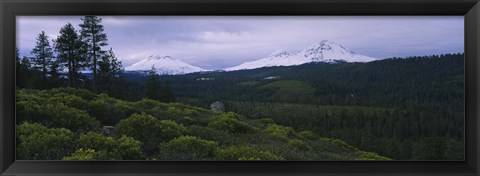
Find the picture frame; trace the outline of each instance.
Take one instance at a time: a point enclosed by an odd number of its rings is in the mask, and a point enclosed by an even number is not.
[[[205,0],[138,0],[105,0],[101,1],[89,0],[0,0],[0,35],[1,40],[0,49],[1,56],[0,65],[0,175],[147,175],[330,175],[450,175],[477,176],[480,172],[480,121],[478,120],[480,95],[480,71],[480,4],[478,0],[323,0]],[[15,161],[15,61],[15,17],[19,15],[33,16],[66,15],[191,15],[213,16],[222,15],[246,16],[287,15],[299,16],[308,15],[401,15],[407,16],[442,15],[461,15],[465,16],[465,161]]]

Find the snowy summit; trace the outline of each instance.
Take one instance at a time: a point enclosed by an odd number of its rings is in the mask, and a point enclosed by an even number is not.
[[[231,67],[223,70],[230,71],[248,69],[252,69],[264,67],[281,66],[288,66],[299,65],[312,62],[319,62],[334,63],[338,61],[353,62],[368,62],[373,61],[379,59],[357,54],[336,43],[326,40],[324,40],[319,43],[310,46],[294,54],[290,54],[285,51],[277,51],[264,58],[257,60],[243,63],[237,66]]]
[[[152,69],[152,66],[154,66],[158,74],[163,75],[167,74],[168,75],[184,74],[196,72],[209,71],[189,64],[177,59],[175,59],[170,56],[164,56],[152,55],[147,58],[140,61],[125,68],[126,71],[148,71]]]

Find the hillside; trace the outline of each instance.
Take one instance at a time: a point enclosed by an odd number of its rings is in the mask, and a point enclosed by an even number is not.
[[[61,160],[199,160],[372,160],[378,160],[389,159],[370,152],[362,151],[338,139],[322,137],[310,131],[295,131],[293,128],[276,124],[274,120],[269,118],[254,119],[231,112],[217,112],[180,103],[164,103],[147,99],[132,102],[116,99],[104,94],[95,94],[83,89],[59,88],[44,91],[23,89],[17,90],[17,147],[17,159],[38,160],[46,159]]]
[[[464,77],[464,54],[447,54],[442,55],[387,59],[364,63],[312,63],[295,66],[270,67],[241,71],[197,73],[173,76],[163,76],[162,80],[170,80],[177,101],[201,107],[208,107],[213,101],[223,101],[226,105],[226,109],[248,117],[263,118],[268,117],[274,119],[279,124],[291,127],[298,131],[308,130],[323,136],[341,139],[363,150],[372,151],[397,160],[426,159],[463,159]]]

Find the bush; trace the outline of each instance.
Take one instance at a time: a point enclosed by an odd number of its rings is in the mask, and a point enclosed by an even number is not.
[[[282,139],[283,140],[288,141],[288,139],[294,136],[294,129],[290,127],[287,127],[275,124],[268,124],[265,130],[267,132],[272,135]]]
[[[219,160],[284,160],[282,157],[278,156],[266,151],[262,151],[258,150],[245,146],[234,146],[226,149],[220,150],[220,152],[218,153],[216,158]]]
[[[222,114],[223,117],[227,117],[233,119],[241,120],[245,118],[244,117],[237,114],[233,112],[229,112]]]
[[[337,139],[330,139],[330,143],[336,144],[336,145],[345,149],[349,151],[358,151],[358,148],[352,146],[341,140]]]
[[[317,140],[321,137],[319,136],[313,132],[311,131],[303,131],[299,133],[298,134],[298,135],[306,139],[313,140]]]
[[[274,122],[276,121],[270,118],[261,118],[263,119],[259,119],[255,120],[255,122],[265,125],[276,123]]]
[[[100,126],[98,121],[94,118],[90,116],[86,111],[80,110],[73,108],[67,106],[62,103],[58,103],[48,102],[44,107],[45,109],[41,111],[47,118],[45,125],[48,127],[62,127],[70,129],[74,131],[82,131],[82,132],[95,130]]]
[[[181,113],[181,110],[174,107],[169,107],[167,111],[169,113],[176,115]]]
[[[86,89],[68,88],[53,88],[55,89],[48,90],[48,94],[49,93],[52,95],[60,93],[64,93],[70,95],[74,95],[82,98],[83,99],[88,101],[91,100],[96,97],[96,94]]]
[[[372,152],[358,151],[359,152],[355,152],[360,156],[354,160],[391,160],[390,158],[381,156],[377,154]]]
[[[234,134],[230,133],[226,133],[222,131],[217,130],[204,126],[194,125],[190,125],[189,128],[188,135],[193,136],[195,136],[204,139],[214,141],[218,141],[220,146],[221,145],[230,145],[235,142]]]
[[[112,125],[117,123],[121,120],[126,118],[130,115],[136,111],[130,106],[126,103],[116,99],[112,98],[105,94],[99,94],[96,99],[91,102],[91,107],[89,111],[90,113],[103,123],[105,124]]]
[[[180,136],[186,133],[187,129],[182,125],[180,125],[175,122],[171,120],[159,120],[152,116],[144,113],[140,114],[133,114],[128,118],[121,121],[116,125],[119,135],[124,135],[132,137],[143,142],[142,147],[148,154],[152,154],[157,148],[160,143],[168,141]]]
[[[53,102],[60,102],[66,105],[67,106],[72,107],[78,109],[82,109],[84,110],[89,109],[90,106],[88,101],[85,100],[80,97],[75,95],[71,95],[64,93],[58,93],[48,98],[48,101]]]
[[[208,127],[222,131],[233,133],[246,133],[254,131],[254,128],[244,122],[240,121],[239,120],[227,117],[216,117],[218,118],[214,118],[208,123]]]
[[[73,131],[90,131],[95,129],[99,127],[99,122],[95,120],[95,118],[89,116],[87,112],[75,108],[69,107],[61,102],[51,100],[46,102],[39,103],[34,101],[21,101],[17,102],[17,117],[19,118],[19,122],[26,122],[24,121],[41,123],[42,124],[49,128],[67,128]]]
[[[176,122],[184,125],[190,125],[194,124],[194,120],[190,117],[186,116],[185,117],[177,119]]]
[[[96,153],[95,150],[91,149],[84,149],[82,148],[74,152],[71,156],[65,157],[64,156],[63,160],[97,160],[96,155],[95,157]]]
[[[78,144],[78,148],[83,149],[89,149],[95,151],[91,154],[93,155],[92,159],[97,160],[136,160],[144,158],[144,154],[141,150],[141,142],[134,139],[130,137],[124,136],[120,137],[119,139],[115,139],[109,136],[105,136],[99,133],[92,132],[88,132],[87,134],[80,136]],[[84,156],[86,151],[79,151],[78,156]],[[74,154],[70,157],[76,157]]]
[[[117,140],[118,145],[117,149],[118,148],[117,154],[121,156],[122,160],[136,160],[145,159],[145,156],[142,150],[141,149],[141,142],[131,137],[123,136]]]
[[[80,136],[78,143],[78,148],[80,148],[93,149],[97,151],[102,150],[113,151],[116,147],[117,146],[116,142],[114,138],[109,136],[105,136],[99,133],[93,132],[87,132],[89,133]]]
[[[65,156],[73,152],[75,143],[73,139],[74,135],[70,130],[63,128],[55,128],[49,129],[44,126],[40,124],[23,123],[23,124],[17,126],[17,159],[24,160],[57,160],[61,159]]]
[[[159,145],[159,158],[167,160],[204,160],[213,159],[216,153],[219,149],[217,142],[205,140],[196,137],[190,136],[181,136],[170,141]]]
[[[289,141],[289,145],[293,146],[294,147],[304,151],[308,151],[312,150],[312,148],[309,144],[304,141],[296,139],[293,139]]]

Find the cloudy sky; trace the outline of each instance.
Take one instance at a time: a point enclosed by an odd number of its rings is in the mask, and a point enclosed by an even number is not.
[[[281,16],[263,17],[245,16],[241,17],[223,16],[116,16],[101,16],[109,44],[105,49],[113,48],[118,58],[123,61],[123,66],[128,66],[151,55],[168,55],[204,69],[220,69],[241,64],[241,63],[262,58],[277,50],[285,50],[289,52],[294,52],[324,40],[329,40],[340,44],[356,53],[378,58],[397,57],[448,53],[464,51],[464,27],[463,16],[386,16],[382,17],[370,16],[304,16],[298,17]],[[35,44],[35,37],[44,30],[51,39],[55,39],[58,35],[60,28],[70,21],[79,31],[81,22],[81,16],[17,16],[17,45],[21,56],[29,56],[31,51]]]

